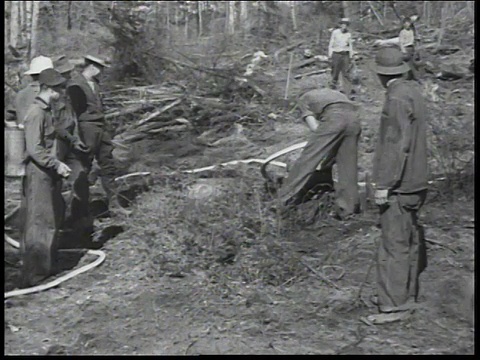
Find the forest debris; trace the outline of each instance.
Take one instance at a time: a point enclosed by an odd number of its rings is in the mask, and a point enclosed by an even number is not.
[[[137,124],[137,126],[140,126],[150,121],[166,111],[170,109],[179,104],[182,100],[183,99],[178,99],[173,102],[165,106],[159,110],[155,112],[140,120]]]
[[[275,51],[274,56],[275,61],[278,62],[279,62],[279,55],[283,52],[289,51],[303,44],[304,42],[304,40],[300,40],[300,41],[294,43],[281,48]]]
[[[140,105],[135,105],[110,113],[106,114],[105,117],[107,119],[113,118],[115,117],[122,116],[134,113],[144,109],[147,107],[149,107],[144,104],[138,104]]]
[[[318,70],[309,72],[307,73],[299,74],[294,77],[294,79],[300,79],[304,77],[315,75],[322,74],[327,72],[327,69],[321,69],[323,70]]]

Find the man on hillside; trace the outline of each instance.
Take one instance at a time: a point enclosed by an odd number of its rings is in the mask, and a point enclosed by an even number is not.
[[[77,117],[80,135],[83,141],[89,150],[84,163],[88,175],[92,168],[93,160],[96,159],[101,169],[101,174],[102,184],[109,201],[109,210],[113,213],[120,213],[127,216],[130,212],[122,207],[119,202],[114,179],[116,174],[116,169],[112,154],[113,148],[110,134],[107,128],[99,86],[99,77],[105,68],[109,66],[102,60],[89,55],[85,57],[85,66],[81,74],[73,77],[69,83],[67,90],[74,111]]]
[[[386,89],[386,98],[380,121],[380,126],[373,167],[373,180],[376,188],[375,199],[380,211],[380,221],[382,232],[381,242],[378,252],[377,275],[377,295],[374,299],[378,306],[380,314],[369,315],[368,320],[375,324],[380,324],[403,320],[412,313],[418,296],[420,273],[426,268],[426,251],[422,231],[417,221],[417,213],[424,203],[427,193],[427,149],[426,124],[427,108],[423,97],[415,83],[405,79],[410,67],[404,62],[402,53],[396,48],[386,48],[379,51],[376,56],[376,71],[381,83]]]
[[[321,172],[329,173],[331,178],[332,167],[336,163],[338,172],[338,181],[335,187],[337,217],[344,219],[360,211],[360,205],[358,187],[357,160],[358,142],[361,131],[360,123],[357,116],[357,106],[339,91],[328,89],[316,89],[308,91],[301,96],[298,102],[303,118],[312,132],[311,136],[301,155],[293,166],[278,193],[281,202],[285,205],[295,205],[301,202],[302,190],[312,177],[317,175]]]
[[[23,181],[22,206],[25,210],[24,227],[22,234],[21,248],[23,261],[22,270],[22,286],[27,287],[32,286],[52,275],[57,253],[59,231],[62,226],[64,206],[61,192],[62,178],[67,178],[72,170],[55,156],[54,148],[55,131],[51,104],[59,99],[66,81],[58,72],[52,69],[46,69],[40,73],[37,79],[40,88],[38,93],[29,107],[24,118],[26,152],[25,153],[25,175]]]
[[[350,71],[351,60],[353,56],[353,51],[352,36],[348,29],[350,22],[349,18],[342,18],[340,22],[340,27],[332,31],[328,49],[328,56],[331,60],[332,68],[332,83],[331,88],[336,90],[339,76],[342,73],[344,81],[344,87],[341,91],[348,96],[352,96],[353,92],[349,73]]]
[[[71,104],[70,99],[66,94],[62,94],[61,98],[55,104],[53,110],[55,117],[55,128],[57,135],[57,158],[61,161],[66,163],[71,168],[71,174],[66,182],[70,192],[66,200],[65,223],[65,230],[71,230],[72,234],[80,237],[89,236],[93,231],[93,218],[89,213],[89,196],[87,171],[82,160],[88,153],[89,149],[80,139],[78,123],[76,115]],[[68,86],[74,66],[69,62],[65,56],[59,56],[54,63],[55,68],[67,81]]]

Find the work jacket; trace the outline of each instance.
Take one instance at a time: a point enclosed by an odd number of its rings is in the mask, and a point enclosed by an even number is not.
[[[398,193],[413,193],[427,189],[428,182],[427,145],[426,125],[427,117],[427,109],[422,95],[413,82],[402,79],[397,79],[388,84],[385,103],[382,112],[373,166],[373,179],[378,189],[389,190]]]
[[[38,81],[33,81],[24,88],[18,92],[15,98],[15,109],[17,121],[17,124],[23,124],[25,116],[29,107],[33,102],[35,98],[40,92],[40,85]]]
[[[76,74],[69,83],[67,87],[67,93],[70,98],[73,109],[77,116],[79,122],[87,121],[95,123],[99,125],[103,123],[104,118],[103,105],[98,86],[95,82],[94,89],[91,88],[86,78],[80,74]]]
[[[345,104],[346,107],[355,109],[356,105],[351,101],[341,92],[335,90],[324,88],[326,89],[315,89],[307,92],[300,97],[298,103],[299,103],[299,107],[302,113],[302,119],[304,119],[308,116],[314,116],[317,120],[322,121],[326,108],[331,105],[336,104]]]
[[[50,106],[41,99],[37,97],[29,107],[24,120],[25,132],[25,142],[26,146],[25,159],[26,164],[31,161],[44,170],[49,170],[53,171],[57,169],[60,163],[54,153],[53,147],[56,134],[54,124],[53,118]]]

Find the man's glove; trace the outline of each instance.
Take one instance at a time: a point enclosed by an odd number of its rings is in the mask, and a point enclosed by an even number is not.
[[[378,188],[375,192],[374,196],[375,198],[375,203],[378,205],[383,205],[389,202],[388,201],[389,190],[378,190]]]
[[[83,142],[79,141],[75,143],[73,147],[74,149],[75,150],[84,153],[88,153],[90,151],[89,147],[84,144]]]

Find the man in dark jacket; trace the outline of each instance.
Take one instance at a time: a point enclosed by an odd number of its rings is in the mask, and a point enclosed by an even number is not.
[[[66,181],[66,188],[70,191],[67,198],[65,198],[66,207],[65,212],[65,230],[71,230],[70,238],[74,235],[79,238],[88,237],[93,231],[93,218],[89,212],[89,185],[87,171],[82,160],[89,151],[88,147],[81,141],[79,131],[77,119],[69,98],[66,94],[62,94],[61,99],[54,104],[53,109],[55,117],[55,127],[57,135],[57,156],[59,160],[65,162],[72,170],[71,174]],[[65,56],[60,56],[55,60],[54,65],[55,69],[67,80],[67,87],[68,87],[74,67]]]
[[[26,174],[23,180],[22,205],[25,210],[25,222],[22,234],[21,248],[23,261],[22,276],[22,285],[26,287],[35,285],[39,282],[52,274],[55,261],[58,242],[58,232],[62,226],[64,206],[61,193],[62,179],[69,176],[71,169],[64,163],[57,159],[54,150],[55,131],[51,109],[51,103],[59,99],[62,88],[66,81],[58,72],[52,69],[46,69],[40,73],[38,80],[41,89],[28,109],[24,119],[26,151],[25,158]]]
[[[110,134],[107,128],[99,86],[98,78],[104,68],[109,67],[102,60],[92,56],[85,56],[85,63],[86,65],[82,73],[72,78],[68,85],[67,92],[70,98],[74,110],[77,116],[80,134],[85,144],[89,149],[88,156],[85,163],[88,173],[91,171],[93,160],[96,159],[101,169],[101,174],[102,184],[108,198],[110,211],[123,214],[127,216],[130,212],[122,207],[119,203],[114,179],[116,175],[116,168],[112,154],[113,148]]]
[[[293,166],[279,191],[279,197],[282,203],[287,205],[301,203],[302,190],[312,177],[319,172],[328,172],[331,178],[332,167],[336,162],[338,174],[338,181],[335,186],[337,216],[343,218],[359,212],[360,203],[359,199],[358,186],[357,160],[358,142],[361,131],[360,123],[357,116],[357,106],[339,91],[328,89],[316,89],[307,92],[299,98],[299,106],[302,112],[302,116],[313,133],[310,138],[300,157]]]
[[[420,274],[426,267],[426,252],[421,228],[417,222],[417,213],[424,203],[427,192],[427,150],[426,123],[427,109],[422,95],[414,82],[404,79],[410,67],[405,63],[401,52],[394,48],[385,48],[378,52],[376,58],[376,71],[383,86],[387,89],[385,102],[380,121],[380,127],[373,168],[373,180],[376,188],[375,201],[379,205],[382,234],[381,242],[378,252],[377,275],[377,295],[376,300],[380,313],[367,317],[370,322],[379,324],[402,320],[410,315],[417,300]]]

